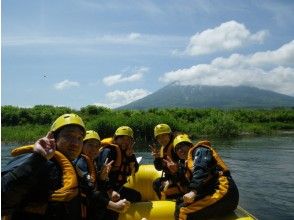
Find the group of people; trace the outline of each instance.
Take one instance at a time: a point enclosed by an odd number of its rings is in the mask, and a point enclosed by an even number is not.
[[[154,136],[156,140],[161,146],[159,150],[155,145],[150,146],[154,157],[154,165],[157,170],[162,170],[163,176],[157,179],[153,183],[153,188],[157,195],[161,199],[176,199],[176,206],[174,215],[176,219],[185,220],[204,219],[222,216],[236,209],[238,204],[239,198],[238,190],[231,176],[228,168],[216,151],[212,147],[209,141],[200,141],[194,145],[186,133],[172,132],[170,127],[166,124],[159,124],[154,129]]]
[[[83,120],[78,115],[70,113],[60,116],[52,125],[50,130],[45,137],[41,138],[33,145],[25,146],[17,148],[12,151],[13,158],[2,170],[1,174],[2,218],[7,219],[60,219],[81,220],[118,219],[120,213],[127,211],[131,203],[142,201],[140,192],[124,186],[129,176],[136,173],[139,167],[134,151],[134,137],[133,130],[127,126],[122,126],[117,129],[112,137],[101,140],[99,134],[92,130],[86,130]],[[175,219],[198,219],[222,215],[234,210],[238,204],[238,190],[231,176],[228,168],[208,141],[201,141],[194,145],[187,134],[172,131],[168,124],[160,124],[154,127],[154,134],[157,144],[150,146],[155,168],[162,171],[162,176],[153,182],[153,188],[160,200],[176,200]],[[157,147],[158,143],[161,147]]]

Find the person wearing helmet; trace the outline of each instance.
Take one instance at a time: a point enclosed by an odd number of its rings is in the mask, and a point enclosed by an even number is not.
[[[83,145],[82,152],[78,158],[74,162],[79,178],[79,184],[81,193],[82,209],[82,214],[83,218],[88,220],[95,219],[102,219],[99,212],[97,212],[97,209],[109,209],[119,213],[125,210],[130,204],[125,200],[121,200],[114,202],[110,200],[108,194],[97,190],[97,178],[101,181],[105,181],[111,168],[113,161],[106,161],[99,176],[97,176],[95,161],[94,160],[98,155],[100,147],[100,137],[98,133],[92,130],[88,130],[85,137],[83,141]]]
[[[179,158],[179,169],[176,175],[183,181],[179,182],[186,191],[178,198],[176,202],[175,219],[204,219],[218,217],[226,214],[237,208],[239,197],[238,189],[231,176],[228,168],[216,151],[212,148],[209,141],[200,141],[194,147],[192,142],[186,134],[179,135],[175,138],[173,143],[175,151]]]
[[[98,180],[98,186],[101,191],[107,191],[111,200],[115,202],[121,199],[125,199],[126,201],[135,202],[141,201],[141,195],[138,191],[123,186],[127,181],[128,176],[133,174],[138,171],[139,165],[137,161],[135,156],[133,147],[134,143],[134,138],[133,131],[130,127],[126,126],[120,126],[115,132],[113,137],[104,139],[101,142],[101,149],[97,158],[96,159],[98,174],[101,170],[106,161],[113,161],[112,166],[108,175],[108,180],[102,182]],[[101,213],[100,218],[104,214],[105,219],[117,219],[119,214],[108,209],[106,210],[98,210]]]
[[[178,188],[175,184],[174,174],[176,173],[178,168],[177,166],[177,162],[179,158],[173,150],[173,138],[179,133],[173,133],[169,125],[165,124],[157,124],[154,129],[154,138],[156,139],[157,143],[161,145],[160,149],[157,148],[156,145],[150,146],[152,153],[153,158],[154,156],[154,165],[156,169],[163,172],[162,177],[156,179],[153,183],[153,188],[160,200],[161,199],[171,199],[177,197],[179,192]]]
[[[78,184],[76,172],[71,161],[78,157],[81,152],[85,133],[85,127],[82,119],[77,114],[65,114],[57,118],[52,125],[50,130],[46,136],[36,141],[34,145],[31,145],[17,148],[12,151],[12,155],[15,156],[1,172],[2,202],[1,210],[3,215],[7,216],[11,219],[65,219],[77,220],[82,218],[81,213],[81,205],[79,197]]]

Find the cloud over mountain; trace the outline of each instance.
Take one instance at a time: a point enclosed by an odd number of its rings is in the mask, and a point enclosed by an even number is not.
[[[220,57],[213,60],[208,64],[199,64],[189,68],[172,71],[166,73],[158,79],[163,82],[170,83],[176,81],[183,85],[197,85],[233,86],[244,85],[257,87],[263,89],[267,89],[289,95],[294,95],[294,69],[293,65],[294,55],[294,39],[290,42],[285,44],[276,50],[260,52],[248,55],[237,54],[233,54],[227,58]]]

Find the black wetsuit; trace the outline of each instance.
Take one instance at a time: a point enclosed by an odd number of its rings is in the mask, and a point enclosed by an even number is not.
[[[221,171],[217,165],[217,162],[214,158],[211,151],[208,148],[200,146],[192,152],[193,166],[193,170],[191,174],[191,178],[187,185],[188,191],[194,190],[198,193],[193,203],[189,204],[183,203],[182,196],[178,198],[176,204],[175,219],[179,219],[180,212],[188,217],[186,218],[192,220],[197,219],[204,219],[212,217],[219,217],[228,213],[234,210],[238,206],[239,195],[237,187],[234,182],[228,170],[225,174],[220,174]],[[214,196],[212,196],[217,194],[218,199]],[[223,194],[218,192],[223,191]],[[185,175],[178,175],[183,177]],[[189,209],[185,209],[186,206]],[[223,188],[220,190],[218,189]]]
[[[10,161],[7,166],[2,169],[1,176],[1,190],[2,202],[1,207],[2,215],[9,215],[13,219],[25,220],[28,219],[49,220],[53,219],[60,220],[77,220],[81,219],[81,207],[79,194],[69,201],[65,202],[56,202],[48,201],[50,194],[55,190],[61,188],[62,184],[62,173],[60,167],[54,162],[48,161],[42,156],[36,153],[31,153],[19,156]]]
[[[97,191],[96,184],[89,180],[89,171],[87,161],[84,157],[80,156],[74,162],[78,174],[79,180],[79,185],[82,195],[82,200],[83,204],[87,207],[87,215],[86,213],[87,218],[85,219],[92,220],[102,219],[104,218],[100,215],[102,214],[96,211],[99,210],[106,210],[109,202],[110,200],[106,190],[102,190],[101,191],[102,186],[105,186],[105,183],[101,184],[100,188],[101,189]],[[102,183],[102,181],[99,182]]]
[[[97,183],[98,189],[102,191],[107,190],[114,190],[120,194],[120,199],[126,199],[131,202],[136,202],[141,201],[141,193],[133,189],[122,186],[127,182],[127,177],[131,175],[131,171],[130,167],[131,162],[134,166],[135,172],[137,172],[139,168],[139,164],[137,163],[136,158],[134,154],[129,157],[128,158],[122,150],[121,156],[122,154],[122,158],[121,165],[116,169],[112,169],[109,174],[109,180],[105,182],[105,181],[98,181]],[[96,159],[96,163],[98,172],[99,173],[107,158],[108,158],[108,162],[116,160],[117,154],[116,149],[104,147],[100,152],[99,155]],[[101,220],[103,216],[107,219],[113,220],[118,219],[118,213],[111,210],[106,210],[100,209],[99,211]]]

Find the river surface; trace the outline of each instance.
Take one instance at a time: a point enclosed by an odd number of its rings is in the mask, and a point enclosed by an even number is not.
[[[273,219],[278,220],[294,219],[294,135],[288,135],[268,137],[248,137],[239,139],[227,140],[213,140],[212,143],[229,167],[233,177],[239,189],[240,197],[239,205],[240,205],[259,219]],[[1,165],[4,166],[10,158],[9,151],[16,145],[2,145],[1,150]],[[144,157],[141,163],[145,164],[152,163],[153,160],[146,146],[147,151],[141,148],[135,155]]]

